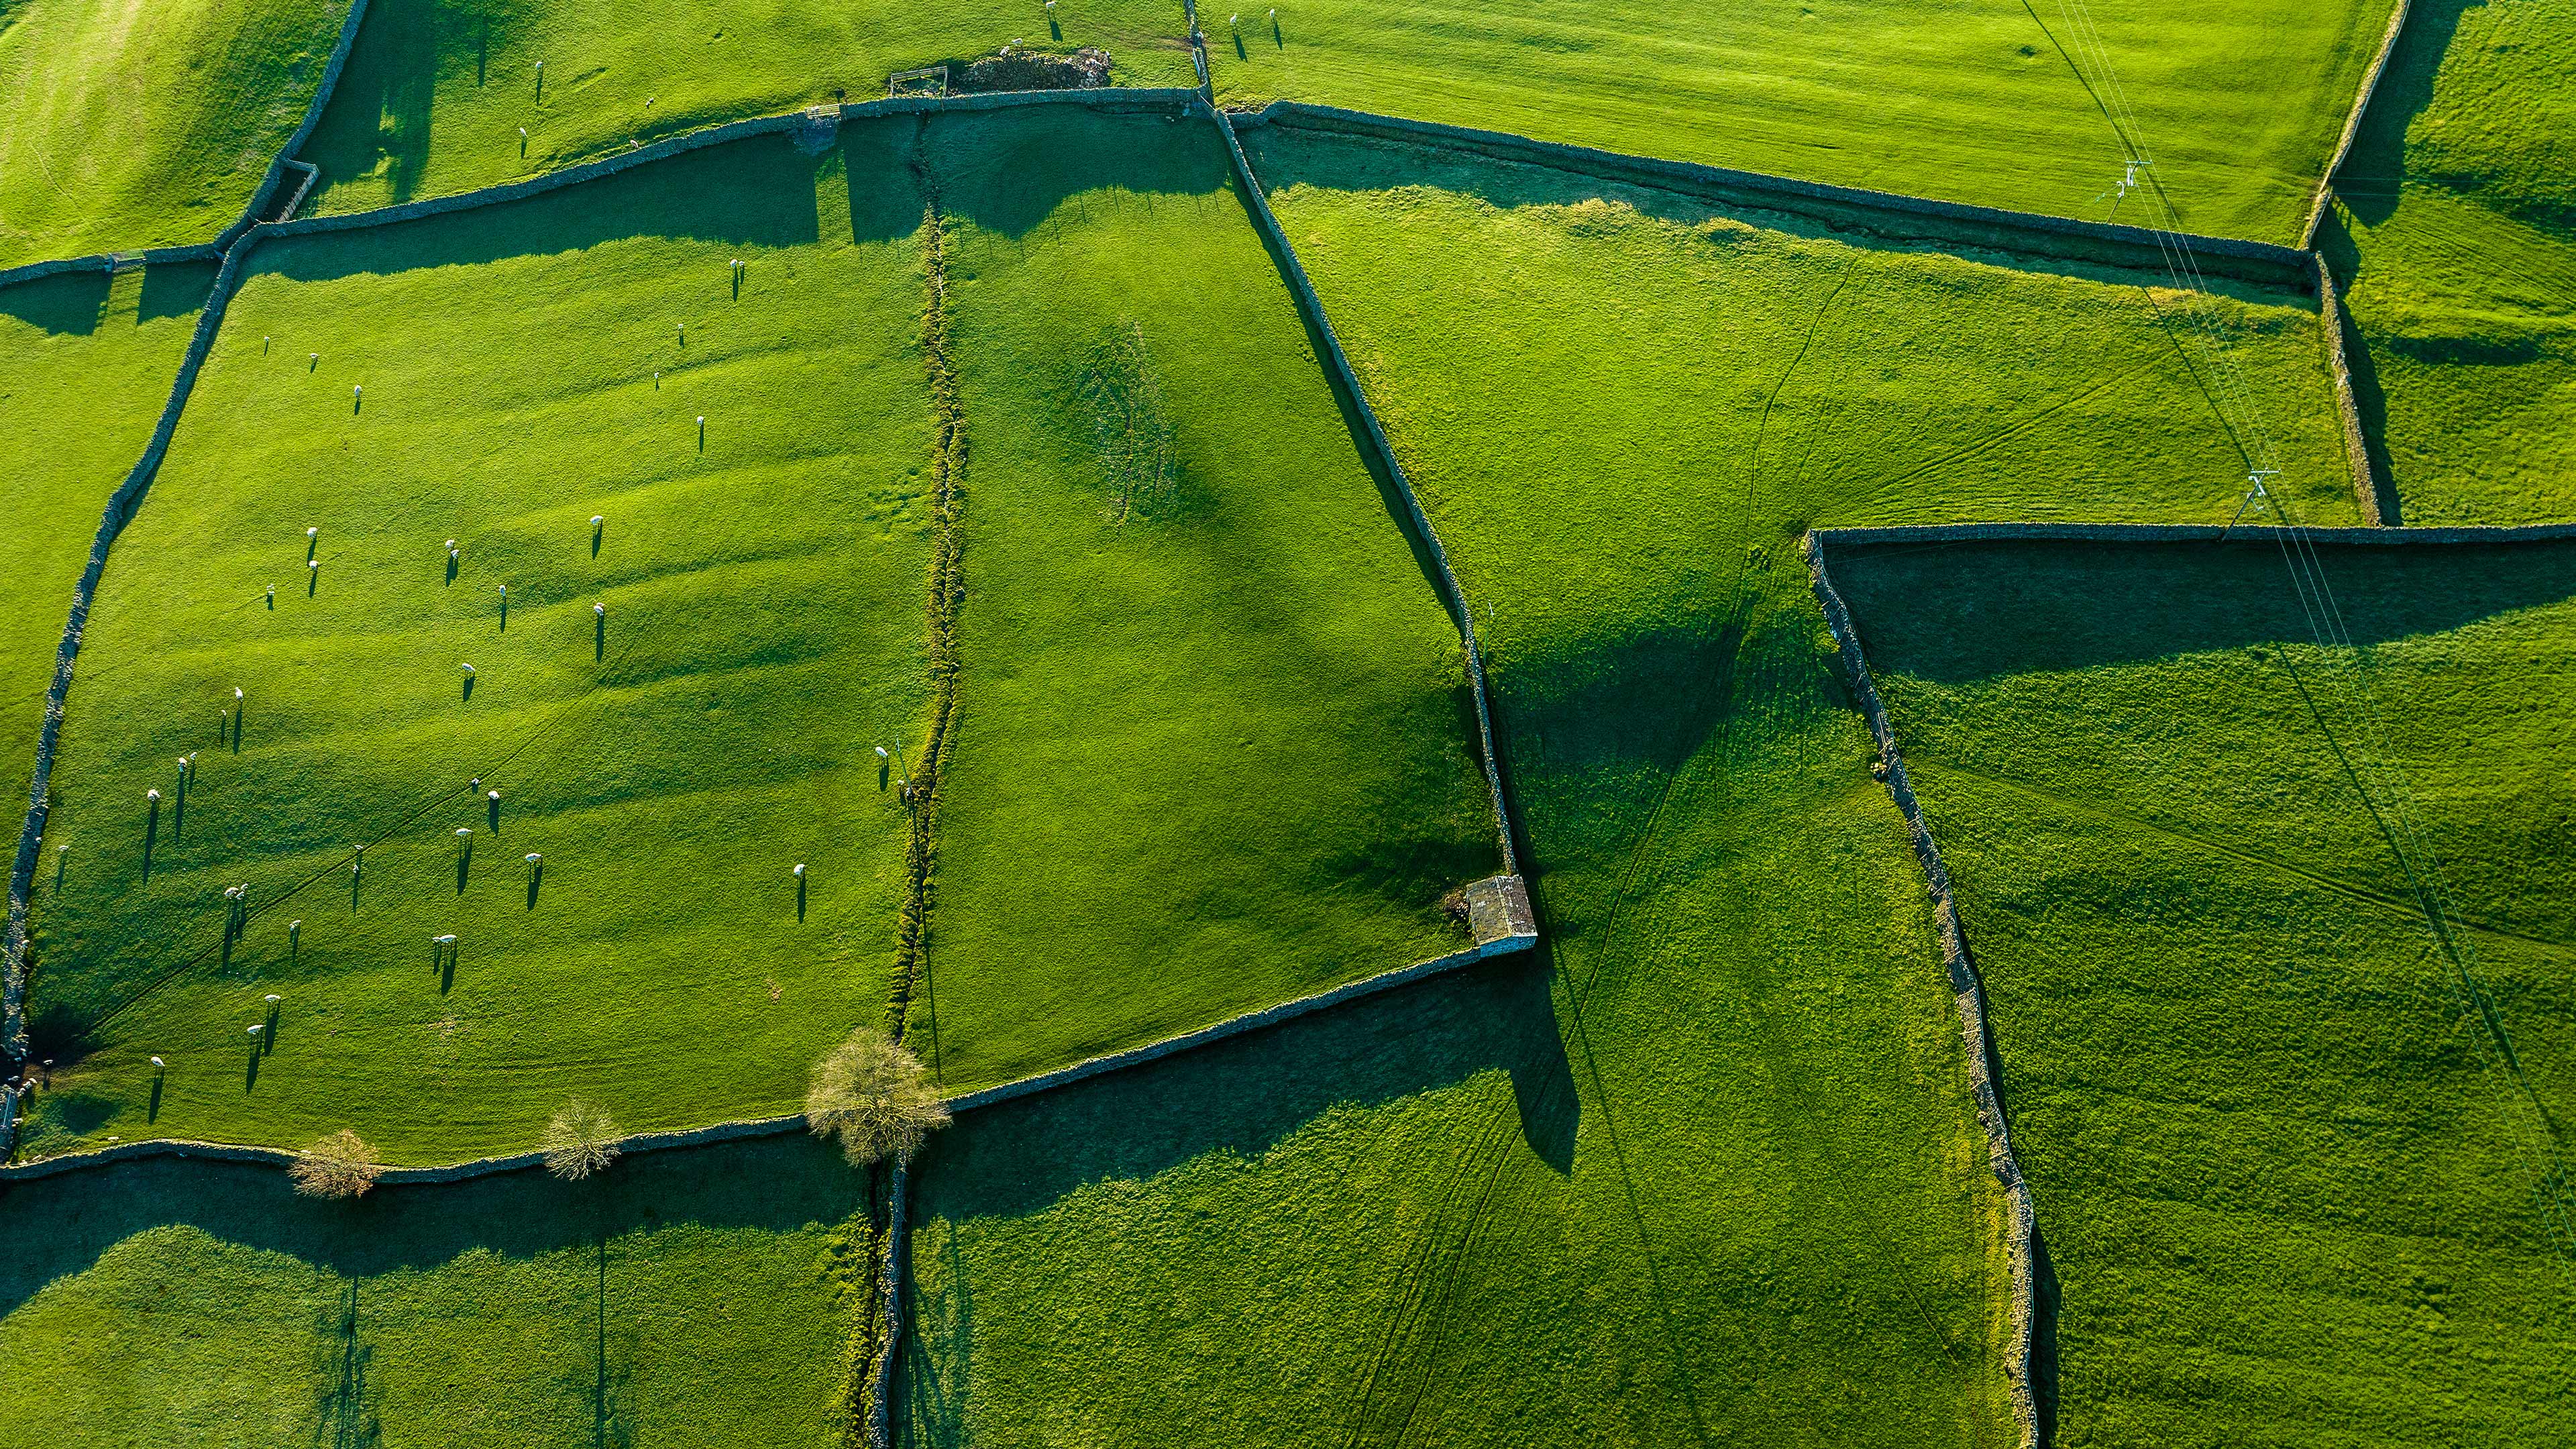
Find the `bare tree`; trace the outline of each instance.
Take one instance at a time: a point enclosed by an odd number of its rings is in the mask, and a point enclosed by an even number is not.
[[[846,1158],[854,1165],[867,1165],[888,1157],[907,1161],[933,1129],[947,1125],[949,1114],[925,1068],[913,1054],[878,1029],[861,1027],[829,1052],[814,1069],[804,1114],[815,1135],[839,1135]]]
[[[605,1169],[620,1155],[618,1128],[603,1108],[575,1097],[552,1116],[541,1141],[545,1165],[556,1177],[569,1181],[581,1180]]]
[[[351,1130],[345,1129],[314,1142],[300,1153],[288,1170],[296,1191],[307,1196],[350,1200],[362,1195],[374,1186],[381,1171],[379,1152]]]

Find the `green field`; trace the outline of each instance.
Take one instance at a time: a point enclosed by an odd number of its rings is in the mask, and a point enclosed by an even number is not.
[[[2074,61],[2089,55],[2062,5],[2027,6],[1995,0],[1820,0],[1800,7],[1730,3],[1685,14],[1640,0],[1587,0],[1571,8],[1520,0],[1387,7],[1324,0],[1277,11],[1201,9],[1219,101],[1239,105],[1283,98],[1920,196],[2103,220],[2124,159],[2120,139]],[[2184,6],[2107,8],[2091,17],[2185,230],[2293,243],[2385,24],[2388,0],[2230,6],[2199,0]]]
[[[2576,184],[2568,180],[2576,161],[2576,102],[2562,84],[2576,62],[2576,24],[2562,7],[2520,0],[2472,6],[2444,0],[2414,10],[2350,158],[2337,174],[2335,209],[2319,242],[2347,286],[2348,304],[2368,353],[2359,377],[2365,424],[2398,490],[2406,524],[2519,523],[2576,518],[2576,468],[2567,461],[2576,426]]]
[[[1477,760],[1458,638],[1317,371],[1290,298],[1228,182],[1222,142],[1208,123],[1069,112],[1039,124],[1024,113],[934,122],[927,142],[948,231],[947,270],[968,435],[959,723],[940,797],[940,861],[927,988],[914,1004],[915,1039],[951,1087],[985,1085],[1077,1057],[1170,1035],[1225,1016],[1465,946],[1438,909],[1442,894],[1496,869],[1494,814]],[[1104,417],[1169,454],[1159,475],[1124,441],[1104,446]]]
[[[431,221],[268,244],[244,282],[150,497],[118,544],[88,627],[46,841],[71,848],[64,882],[39,881],[32,1021],[40,1055],[69,1058],[22,1151],[150,1135],[295,1145],[346,1124],[403,1162],[522,1150],[567,1096],[594,1097],[631,1131],[791,1111],[823,1046],[884,1009],[905,819],[869,748],[917,729],[927,694],[919,607],[927,553],[928,400],[913,334],[922,296],[916,203],[898,154],[910,127],[852,131],[842,153],[807,159],[775,139],[704,153],[570,193]],[[222,888],[251,886],[248,932],[226,949]],[[217,739],[235,687],[248,695],[237,738]],[[200,756],[183,820],[175,758]],[[459,935],[455,961],[433,964],[432,936]],[[474,831],[470,863],[459,869],[456,830]],[[170,796],[154,830],[144,790]],[[474,778],[503,795],[495,824]]]
[[[776,0],[551,0],[375,0],[343,78],[303,156],[322,169],[321,211],[357,210],[512,181],[696,127],[846,98],[854,103],[885,95],[888,74],[946,61],[967,61],[1015,43],[1060,52],[1088,44],[1109,51],[1118,85],[1194,84],[1178,0],[1063,0],[1052,13],[1035,0],[985,0],[924,8],[878,0],[856,7],[821,7]]]
[[[11,819],[22,806],[47,692],[74,591],[107,500],[138,459],[158,419],[214,273],[208,266],[177,265],[118,274],[66,273],[0,290],[0,431],[16,449],[6,508],[0,508],[0,553],[14,562],[0,577],[0,780]]]
[[[0,251],[0,265],[208,240],[239,215],[308,107],[347,10],[347,0],[196,0],[148,6],[127,0],[13,0],[0,13]]]
[[[1640,192],[1601,194],[1572,178],[1254,130],[1257,162],[1479,610],[1548,953],[1202,1055],[971,1118],[934,1146],[917,1177],[914,1340],[899,1399],[915,1442],[1933,1443],[2002,1444],[2000,1200],[1966,1096],[1962,1052],[1915,867],[1839,687],[1794,541],[1804,519],[1857,515],[1925,522],[2043,511],[2168,518],[2233,508],[2240,462],[2188,415],[2198,389],[2136,287],[1769,230]],[[2234,309],[2278,416],[2300,418],[2301,502],[2350,516],[2311,314],[2268,302]],[[2053,452],[2063,459],[2038,493],[2023,481]]]
[[[2317,647],[2279,550],[2265,543],[2228,548],[1989,545],[1838,551],[1832,556],[1952,875],[1987,984],[2015,1133],[2055,1269],[2058,1442],[2109,1445],[2557,1444],[2575,1431],[2564,1126],[2576,1099],[2576,892],[2569,888],[2564,715],[2576,678],[2576,554],[2566,545],[2322,549],[2322,568],[2362,653]],[[2447,899],[2446,936],[2428,928],[2415,882]]]
[[[847,1255],[864,1188],[827,1146],[789,1139],[638,1157],[593,1182],[567,1185],[530,1171],[451,1186],[381,1187],[354,1205],[298,1199],[271,1167],[162,1161],[0,1187],[0,1231],[13,1246],[0,1264],[0,1421],[61,1445],[220,1446],[439,1444],[835,1447],[844,1442],[834,1411],[845,1289],[866,1280]]]

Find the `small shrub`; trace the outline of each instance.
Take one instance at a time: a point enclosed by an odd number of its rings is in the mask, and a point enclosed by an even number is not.
[[[877,1029],[862,1027],[830,1051],[814,1069],[804,1116],[816,1135],[839,1135],[847,1161],[857,1167],[890,1157],[907,1161],[931,1131],[948,1123],[949,1116],[925,1067],[912,1053]]]
[[[576,1097],[558,1110],[550,1120],[541,1141],[545,1165],[554,1176],[567,1181],[578,1181],[606,1169],[620,1154],[618,1128],[604,1109]]]
[[[361,1196],[375,1184],[381,1170],[378,1151],[351,1130],[344,1129],[307,1146],[288,1169],[296,1191],[307,1196],[336,1199],[351,1199]]]

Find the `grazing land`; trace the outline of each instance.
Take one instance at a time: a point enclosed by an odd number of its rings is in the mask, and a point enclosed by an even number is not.
[[[1573,7],[1512,0],[1391,7],[1321,0],[1271,12],[1201,8],[1218,100],[1232,105],[1291,99],[1918,196],[2103,220],[2124,161],[2121,136],[2075,61],[2096,75],[2088,34],[2117,67],[2140,133],[2186,230],[2294,243],[2386,22],[2388,0],[2137,7],[2117,11],[1979,0],[1827,1],[1793,7],[1740,3],[1681,8],[1638,0],[1586,0]]]
[[[0,1423],[43,1426],[47,1443],[144,1446],[445,1443],[838,1446],[845,1442],[834,1409],[844,1295],[868,1280],[852,1256],[865,1185],[827,1146],[792,1138],[638,1157],[582,1184],[527,1171],[449,1186],[379,1187],[354,1204],[299,1199],[272,1167],[163,1160],[0,1187],[0,1228],[13,1246],[0,1268]]]
[[[1204,119],[1085,112],[1035,119],[1023,112],[934,120],[924,141],[946,226],[948,305],[968,436],[958,725],[939,792],[940,853],[926,987],[914,1001],[913,1039],[951,1088],[991,1084],[1465,947],[1440,907],[1443,895],[1497,868],[1497,823],[1477,758],[1459,638],[1315,364],[1292,301],[1229,183],[1222,141]]]
[[[753,115],[884,95],[889,74],[944,62],[963,63],[1010,46],[1059,53],[1091,45],[1109,52],[1118,85],[1193,85],[1179,0],[1063,0],[1051,11],[1035,0],[985,0],[927,6],[871,0],[857,6],[811,6],[774,0],[561,0],[375,0],[348,67],[304,156],[322,171],[320,211],[349,211],[465,191],[538,174],[679,132]]]
[[[207,265],[176,265],[118,273],[68,272],[0,290],[0,435],[11,439],[14,452],[6,507],[0,507],[0,556],[13,561],[0,575],[0,795],[13,822],[22,806],[56,654],[101,512],[141,452],[158,419],[215,271]]]
[[[694,155],[573,192],[411,224],[274,242],[257,253],[154,488],[114,552],[86,635],[47,841],[71,847],[63,882],[39,881],[32,1022],[39,1055],[69,1059],[21,1145],[32,1153],[152,1135],[296,1146],[347,1125],[403,1163],[524,1150],[566,1097],[596,1098],[631,1131],[791,1111],[823,1046],[884,1009],[906,820],[869,747],[918,730],[928,694],[920,617],[930,526],[922,495],[930,416],[915,334],[923,282],[903,130],[851,128],[840,152],[809,159],[776,138]],[[225,888],[248,885],[246,925],[227,942]],[[196,757],[183,808],[176,760]]]
[[[964,1122],[924,1160],[914,1237],[917,1340],[898,1394],[916,1443],[1013,1439],[1675,1443],[1702,1434],[1752,1440],[1979,1444],[2003,1441],[2001,1203],[1966,1096],[1963,1050],[1901,822],[1865,768],[1867,736],[1843,699],[1794,541],[1804,519],[1864,515],[1920,522],[2062,510],[2151,520],[2233,508],[2241,462],[2168,413],[2199,404],[2191,372],[2138,287],[1794,234],[1561,175],[1255,130],[1256,164],[1435,517],[1477,613],[1548,942],[1544,957]],[[2317,511],[2352,510],[2327,423],[2314,316],[2274,302],[2234,304],[2280,413],[2303,417]],[[2081,450],[2069,403],[2131,436]],[[2050,443],[2070,454],[2040,491],[2014,485]]]
[[[2576,98],[2564,84],[2576,67],[2576,20],[2562,7],[2522,0],[2471,6],[2444,0],[2415,8],[2335,188],[2336,203],[2319,243],[2347,287],[2348,305],[2367,352],[2358,371],[2363,418],[2409,524],[2541,522],[2576,518],[2576,268]]]
[[[2564,715],[2576,680],[2576,551],[2567,546],[2320,548],[2321,567],[2361,654],[2318,647],[2279,550],[2268,542],[2223,548],[1978,545],[1836,553],[1833,574],[1855,615],[1951,874],[1987,984],[2021,1160],[2040,1206],[2055,1281],[2057,1429],[2068,1444],[2553,1444],[2571,1433],[2568,1195],[2562,1127],[2576,1100],[2576,893],[2569,888]]]
[[[347,0],[173,0],[149,5],[77,0],[20,0],[0,12],[0,267],[53,258],[206,241],[235,219],[307,111],[347,11]]]

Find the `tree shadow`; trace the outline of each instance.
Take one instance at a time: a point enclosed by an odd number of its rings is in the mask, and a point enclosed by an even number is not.
[[[90,1269],[106,1250],[140,1232],[171,1225],[191,1226],[227,1243],[291,1256],[320,1270],[359,1280],[395,1271],[435,1268],[478,1248],[520,1261],[633,1233],[686,1225],[791,1232],[844,1220],[864,1205],[865,1174],[848,1168],[833,1146],[800,1134],[627,1156],[605,1175],[566,1184],[535,1168],[453,1184],[380,1186],[354,1202],[326,1202],[298,1196],[282,1170],[266,1165],[158,1158],[0,1186],[0,1238],[12,1246],[0,1259],[0,1317],[13,1311],[52,1282]]]
[[[2287,574],[2279,543],[2259,539],[2226,543],[2123,544],[2021,540],[1838,548],[1828,555],[1835,583],[1851,609],[1873,666],[1944,683],[2157,659],[2264,643],[2304,643],[2313,638],[2308,612]],[[2495,544],[2316,545],[2320,564],[2353,642],[2366,645],[2452,630],[2491,616],[2576,598],[2576,542],[2531,541]]]
[[[0,288],[0,313],[54,335],[89,335],[96,332],[103,318],[112,287],[112,278],[105,271],[62,272]]]

